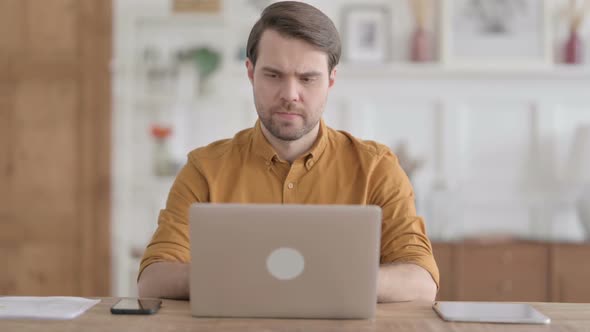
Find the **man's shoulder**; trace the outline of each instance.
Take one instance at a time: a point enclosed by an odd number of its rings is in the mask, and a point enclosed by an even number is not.
[[[197,160],[211,160],[220,159],[231,154],[240,152],[251,140],[253,132],[253,128],[248,128],[236,133],[233,138],[222,139],[213,142],[205,146],[200,147],[193,150],[188,154],[189,159],[194,161]]]
[[[341,149],[349,150],[351,152],[359,153],[364,156],[370,158],[379,158],[386,154],[391,153],[390,148],[384,144],[371,140],[364,140],[354,136],[350,133],[342,130],[336,130],[331,128],[327,128],[330,132],[330,137],[333,144],[341,151]]]

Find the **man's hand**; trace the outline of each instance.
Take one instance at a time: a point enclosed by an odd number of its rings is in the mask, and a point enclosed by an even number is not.
[[[166,298],[168,299],[189,300],[189,282],[190,266],[189,264],[170,262],[156,262],[146,267],[143,271],[138,282],[138,291],[139,297]]]
[[[395,302],[421,300],[430,301],[434,301],[437,291],[436,285],[430,274],[423,268],[415,264],[403,263],[393,263],[391,264],[381,265],[378,272],[377,291],[377,298],[378,302]]]

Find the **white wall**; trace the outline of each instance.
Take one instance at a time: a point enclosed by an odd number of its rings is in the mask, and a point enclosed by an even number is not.
[[[584,238],[572,207],[572,192],[562,185],[573,131],[582,124],[590,124],[590,71],[588,67],[566,68],[559,66],[533,71],[460,70],[436,65],[413,65],[405,63],[405,41],[411,28],[406,1],[371,1],[392,8],[393,58],[391,63],[379,66],[356,66],[344,63],[340,66],[336,85],[330,96],[325,115],[328,124],[367,139],[374,139],[393,147],[401,141],[407,141],[411,155],[425,159],[425,165],[413,178],[419,212],[425,216],[429,234],[433,239],[446,240],[484,233],[505,233],[528,238],[577,241]],[[115,259],[113,282],[115,296],[134,295],[138,261],[130,257],[131,248],[144,248],[156,226],[158,209],[162,208],[172,177],[154,178],[151,166],[153,143],[149,133],[149,124],[159,121],[172,122],[177,134],[173,141],[174,152],[180,161],[190,149],[220,138],[230,137],[238,130],[252,125],[256,118],[249,85],[243,65],[231,56],[224,57],[224,65],[213,80],[211,92],[196,99],[176,90],[173,79],[169,89],[146,90],[141,54],[145,45],[155,45],[165,50],[173,50],[184,44],[210,43],[225,54],[235,54],[238,46],[244,44],[257,12],[245,6],[246,0],[225,1],[220,17],[194,16],[171,19],[168,0],[116,0],[115,5],[114,120],[113,252]],[[337,27],[341,27],[340,12],[346,4],[365,4],[370,1],[322,1],[310,1],[332,17]],[[552,27],[559,40],[564,32],[560,24]],[[590,36],[588,26],[584,36]]]

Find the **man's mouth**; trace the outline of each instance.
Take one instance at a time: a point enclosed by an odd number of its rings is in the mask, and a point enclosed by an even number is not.
[[[301,114],[292,112],[276,112],[277,115],[282,118],[293,119],[301,116]]]

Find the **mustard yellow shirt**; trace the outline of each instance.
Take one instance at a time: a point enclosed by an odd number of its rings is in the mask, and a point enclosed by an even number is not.
[[[188,161],[177,176],[171,188],[165,209],[160,212],[158,226],[144,254],[140,267],[140,274],[149,265],[157,261],[190,262],[190,252],[188,214],[189,206],[195,202],[236,203],[317,204],[349,204],[376,205],[382,208],[382,229],[380,259],[381,264],[396,262],[412,263],[421,266],[431,274],[437,286],[439,282],[439,272],[433,256],[431,244],[426,235],[423,220],[416,215],[412,186],[394,154],[385,146],[372,141],[362,141],[345,132],[331,129],[321,121],[318,137],[309,152],[292,163],[281,160],[263,134],[258,121],[254,127],[237,133],[234,138],[218,141],[189,153]]]

